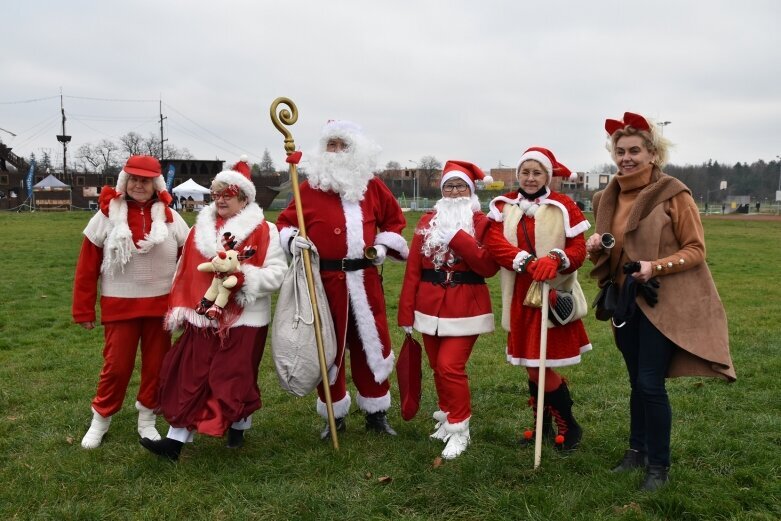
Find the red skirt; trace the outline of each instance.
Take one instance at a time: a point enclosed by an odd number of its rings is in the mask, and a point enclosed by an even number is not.
[[[531,276],[527,274],[517,274],[511,306],[510,321],[510,330],[507,343],[507,361],[513,365],[517,365],[529,367],[540,367],[540,345],[541,309],[524,306],[523,301],[532,282]],[[576,320],[565,325],[549,328],[547,334],[546,359],[546,367],[559,367],[577,364],[581,361],[581,354],[592,349],[591,345],[581,320]]]
[[[187,324],[183,333],[167,353],[161,369],[159,391],[159,410],[171,426],[196,430],[200,433],[218,437],[223,436],[232,423],[247,417],[261,407],[260,392],[258,385],[258,371],[264,349],[268,327],[241,326],[228,329],[222,338],[212,329],[195,327]]]

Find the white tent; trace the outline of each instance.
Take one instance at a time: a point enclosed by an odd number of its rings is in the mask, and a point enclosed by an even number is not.
[[[190,196],[195,201],[204,201],[204,195],[211,193],[209,189],[198,184],[191,177],[188,180],[177,186],[172,189],[173,194],[178,197],[183,197],[187,200]]]

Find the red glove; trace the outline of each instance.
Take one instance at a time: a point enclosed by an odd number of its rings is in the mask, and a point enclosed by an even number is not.
[[[300,151],[296,151],[291,154],[286,158],[286,162],[290,164],[298,164],[300,161],[302,156],[302,152],[299,150]]]
[[[555,259],[553,256],[546,256],[537,260],[531,270],[527,266],[527,271],[529,271],[532,276],[533,280],[540,282],[550,280],[556,277],[558,272],[558,269],[561,263],[560,259],[556,255]]]

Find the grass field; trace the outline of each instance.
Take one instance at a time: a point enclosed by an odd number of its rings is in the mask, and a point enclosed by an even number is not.
[[[102,447],[89,452],[78,445],[90,421],[90,405],[101,366],[102,328],[87,332],[70,322],[71,284],[82,229],[91,214],[74,212],[61,214],[0,214],[0,250],[7,266],[0,279],[0,519],[199,519],[230,520],[280,519],[541,520],[551,519],[704,520],[781,520],[781,284],[781,222],[756,222],[737,219],[705,219],[708,260],[726,308],[738,381],[730,385],[716,380],[693,378],[669,381],[673,411],[671,483],[653,495],[637,491],[642,474],[612,475],[608,469],[620,459],[626,446],[628,385],[621,357],[612,342],[607,325],[588,317],[585,324],[595,348],[580,365],[565,370],[576,402],[575,412],[586,432],[580,450],[565,458],[546,447],[540,470],[532,471],[533,449],[520,449],[515,442],[532,417],[525,403],[525,371],[504,364],[502,332],[480,337],[469,366],[473,397],[472,444],[462,457],[438,467],[433,464],[443,445],[428,439],[436,402],[430,374],[424,372],[424,395],[420,414],[412,422],[402,422],[395,404],[389,418],[400,435],[392,439],[366,434],[361,414],[351,414],[338,453],[317,438],[321,423],[314,411],[314,396],[296,400],[279,389],[268,351],[261,367],[260,382],[264,404],[242,450],[228,451],[222,440],[199,436],[175,465],[151,456],[138,443],[133,404],[138,381],[135,375],[123,408],[115,417]],[[389,263],[384,273],[390,320],[393,324],[404,265]],[[594,296],[594,283],[581,275],[588,299]],[[495,280],[490,283],[498,305],[498,289]],[[410,231],[419,215],[409,213]],[[402,334],[392,328],[397,348]]]

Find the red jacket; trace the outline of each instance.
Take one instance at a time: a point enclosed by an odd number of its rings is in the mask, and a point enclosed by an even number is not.
[[[407,264],[398,310],[398,322],[400,326],[413,326],[422,333],[441,336],[466,336],[494,331],[494,320],[488,288],[485,284],[463,284],[448,285],[420,280],[422,270],[435,269],[432,259],[422,255],[423,236],[421,232],[427,228],[435,213],[431,212],[424,215],[419,222],[413,240]],[[448,244],[460,261],[450,267],[442,267],[440,271],[471,272],[483,277],[492,277],[500,268],[482,244],[491,223],[482,212],[475,212],[473,220],[475,231],[474,237],[460,229]]]

